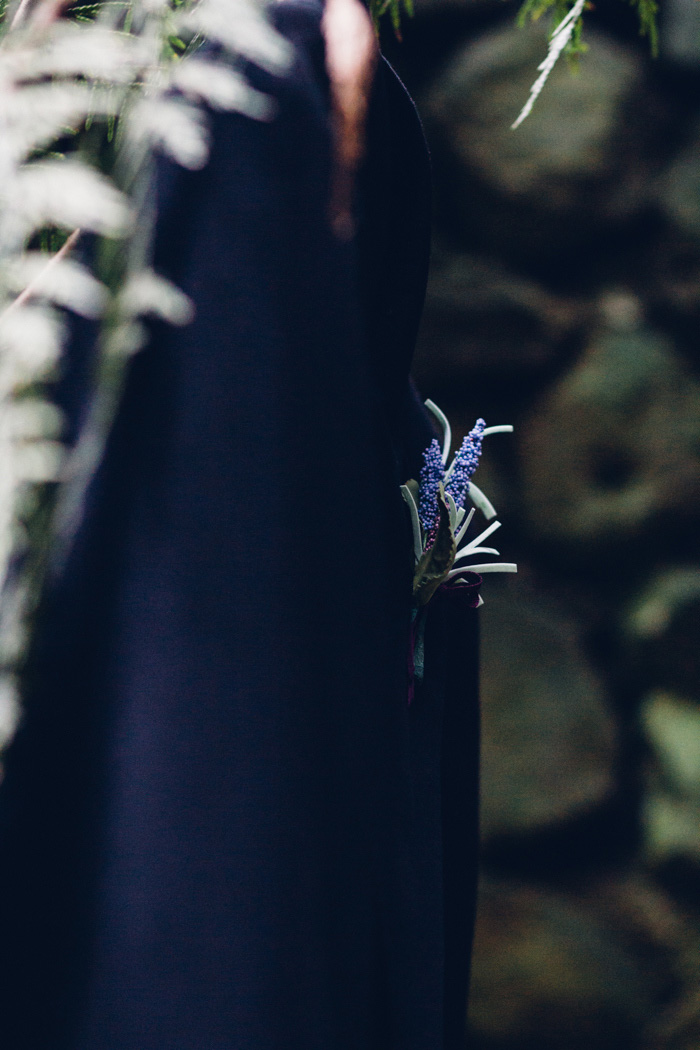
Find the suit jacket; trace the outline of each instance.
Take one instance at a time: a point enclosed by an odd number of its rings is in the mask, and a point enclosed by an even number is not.
[[[196,319],[182,330],[155,325],[148,347],[133,361],[120,411],[66,567],[47,587],[26,680],[25,717],[8,755],[0,797],[0,1024],[4,1050],[456,1050],[462,1047],[476,865],[477,721],[475,612],[454,595],[437,598],[427,626],[425,687],[407,704],[407,656],[413,548],[399,484],[416,471],[432,433],[409,385],[409,364],[425,286],[429,232],[429,174],[426,150],[413,105],[386,64],[378,71],[371,110],[367,161],[358,186],[358,236],[349,244],[335,239],[326,220],[332,155],[319,2],[290,0],[275,12],[279,27],[295,44],[296,64],[284,77],[250,74],[277,102],[277,118],[266,123],[227,113],[214,116],[210,164],[195,174],[160,165],[157,262],[195,301]],[[75,334],[60,394],[76,431],[87,396],[91,341]]]

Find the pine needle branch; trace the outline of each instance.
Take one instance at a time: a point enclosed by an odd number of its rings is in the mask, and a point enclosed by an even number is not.
[[[533,83],[528,100],[511,127],[515,130],[527,118],[562,53],[574,62],[588,49],[582,38],[583,12],[591,6],[590,0],[577,0],[571,5],[569,0],[524,0],[516,18],[517,25],[522,28],[530,21],[536,21],[544,14],[550,11],[556,24],[550,35],[547,55],[538,68],[539,76]],[[640,25],[640,34],[649,38],[651,52],[654,58],[658,56],[658,26],[657,22],[658,0],[630,0],[631,5],[637,9]]]
[[[266,0],[113,0],[70,8],[70,0],[19,0],[13,12],[0,0],[0,463],[0,746],[10,730],[33,618],[49,565],[55,568],[61,521],[70,523],[60,535],[64,555],[79,524],[90,479],[98,465],[119,403],[130,357],[146,342],[145,316],[152,315],[180,325],[192,318],[191,302],[180,291],[152,271],[155,217],[152,176],[157,150],[190,169],[205,165],[209,148],[206,107],[241,111],[254,118],[270,117],[269,101],[251,88],[242,71],[245,60],[279,73],[291,59],[289,45],[273,28],[266,15]],[[66,333],[65,308],[100,321],[95,384],[87,410],[88,423],[71,452],[61,444],[62,418],[51,400],[51,382],[60,366]],[[69,256],[83,230],[97,237],[94,267],[111,245],[112,262],[106,283]],[[209,55],[198,54],[198,44],[206,37],[216,46]],[[28,249],[65,241],[54,254]],[[71,136],[71,152],[64,157],[58,147],[67,134]]]
[[[559,58],[571,39],[588,0],[577,0],[573,6],[553,31],[550,37],[547,56],[538,67],[540,74],[532,86],[529,97],[519,115],[512,125],[512,129],[516,129],[527,118]]]

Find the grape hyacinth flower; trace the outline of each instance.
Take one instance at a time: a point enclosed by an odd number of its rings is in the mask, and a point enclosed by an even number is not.
[[[420,484],[419,493],[420,497],[419,510],[420,521],[426,533],[430,532],[437,522],[439,514],[438,497],[439,489],[445,478],[445,469],[442,457],[442,453],[438,440],[434,438],[423,454],[424,464],[420,474]]]
[[[478,465],[482,449],[482,440],[485,429],[485,421],[481,418],[476,421],[475,426],[465,438],[461,447],[455,455],[452,465],[446,477],[445,492],[450,494],[453,498],[457,507],[463,507],[469,491],[469,482]]]

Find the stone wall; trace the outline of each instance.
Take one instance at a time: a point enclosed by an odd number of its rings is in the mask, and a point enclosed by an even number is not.
[[[661,58],[652,62],[628,6],[612,0],[588,18],[588,51],[576,76],[559,64],[528,121],[510,131],[546,50],[544,27],[514,29],[515,8],[498,0],[419,0],[400,48],[387,40],[391,56],[417,97],[434,157],[436,188],[435,248],[428,301],[415,371],[421,389],[450,415],[461,438],[479,414],[490,424],[513,422],[515,436],[489,438],[478,480],[499,509],[501,553],[520,564],[519,577],[487,578],[483,616],[483,876],[470,1019],[474,1050],[696,1050],[700,1047],[700,303],[700,30],[696,0],[669,0],[662,12]]]

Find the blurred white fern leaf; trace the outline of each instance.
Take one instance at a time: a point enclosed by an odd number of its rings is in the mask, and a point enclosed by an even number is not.
[[[179,98],[157,96],[141,98],[133,108],[130,118],[129,133],[134,141],[144,140],[152,147],[158,148],[176,162],[189,169],[199,169],[205,165],[209,155],[209,139],[204,115],[199,108]]]
[[[83,163],[68,159],[41,160],[25,166],[17,173],[12,189],[7,195],[12,212],[7,224],[11,228],[16,225],[15,236],[26,242],[35,231],[47,226],[53,226],[71,229],[78,227],[108,236],[117,236],[128,231],[130,216],[128,201],[116,188],[111,181]]]
[[[186,325],[192,320],[194,313],[193,305],[188,297],[171,282],[151,270],[145,270],[138,274],[134,274],[125,285],[119,296],[120,307],[126,317],[153,316],[175,325]]]
[[[19,294],[30,288],[34,297],[47,299],[84,317],[99,318],[104,312],[108,299],[107,289],[98,281],[87,267],[69,258],[56,260],[55,256],[48,262],[45,253],[28,251],[11,265],[6,276],[7,285]]]
[[[194,33],[213,43],[217,43],[229,53],[243,57],[272,72],[285,69],[292,60],[291,46],[278,34],[270,32],[265,12],[266,4],[249,0],[207,0],[181,7],[175,23],[178,31],[187,35]]]
[[[0,164],[23,162],[34,151],[50,145],[93,112],[106,116],[110,111],[109,101],[103,92],[99,92],[83,84],[66,84],[57,88],[50,84],[33,84],[24,87],[21,91],[0,92],[0,125],[4,130],[3,140],[0,144]]]
[[[14,395],[23,393],[23,388],[44,382],[53,375],[60,356],[64,329],[56,312],[37,305],[29,305],[13,310],[8,309],[0,318],[0,396],[10,398]]]
[[[241,73],[221,64],[216,64],[193,57],[188,61],[175,64],[172,77],[172,86],[194,101],[203,101],[213,108],[223,110],[237,110],[257,119],[266,119],[272,115],[270,100],[262,93],[251,88]]]
[[[134,71],[144,67],[148,61],[148,51],[140,37],[123,32],[102,22],[81,22],[58,21],[39,47],[31,37],[20,37],[8,52],[7,63],[11,71],[27,81],[51,78],[55,83],[57,79],[82,78],[92,81],[127,86],[132,83]],[[11,35],[6,38],[6,44],[11,42]]]

